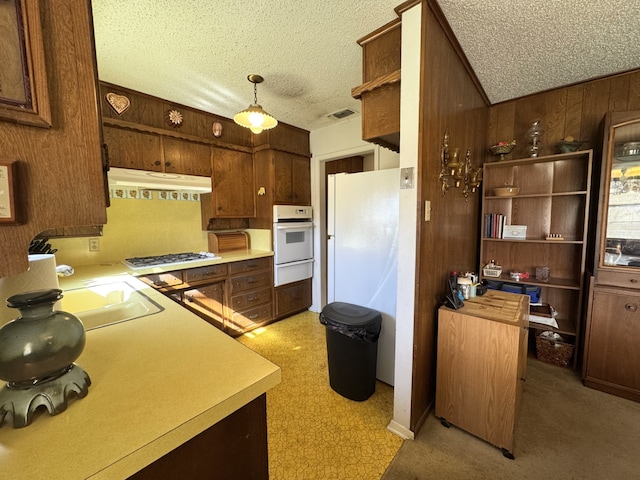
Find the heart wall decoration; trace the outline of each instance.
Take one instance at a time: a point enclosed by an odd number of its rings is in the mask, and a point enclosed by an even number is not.
[[[111,93],[107,93],[106,98],[107,101],[112,108],[118,115],[122,115],[131,105],[130,100],[125,96],[110,92]]]

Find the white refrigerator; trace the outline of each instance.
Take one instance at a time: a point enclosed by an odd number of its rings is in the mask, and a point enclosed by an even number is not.
[[[400,177],[400,170],[396,168],[358,173],[329,175],[327,205],[328,259],[327,296],[328,302],[346,302],[374,309],[382,313],[382,329],[378,344],[377,379],[394,386],[397,280],[398,219]]]

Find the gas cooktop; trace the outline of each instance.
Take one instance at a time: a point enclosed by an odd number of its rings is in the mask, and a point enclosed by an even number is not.
[[[187,253],[165,254],[165,255],[142,257],[135,257],[126,259],[123,263],[133,269],[137,269],[160,266],[165,266],[180,263],[191,262],[221,258],[210,252],[203,252],[195,253],[189,252]]]

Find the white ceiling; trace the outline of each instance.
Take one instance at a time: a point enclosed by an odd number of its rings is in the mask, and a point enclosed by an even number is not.
[[[253,102],[253,85],[245,79],[250,72],[262,75],[266,80],[258,86],[258,102],[279,120],[309,130],[320,128],[334,122],[328,115],[345,107],[360,111],[360,102],[351,98],[351,89],[362,83],[361,48],[355,41],[397,17],[394,10],[403,0],[325,0],[321,2],[293,0],[92,0],[99,79],[230,118]],[[640,67],[640,0],[439,0],[440,5],[489,98],[494,103],[584,80]]]

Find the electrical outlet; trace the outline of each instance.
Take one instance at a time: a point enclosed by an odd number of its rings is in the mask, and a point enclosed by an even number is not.
[[[89,251],[96,252],[100,250],[99,238],[90,238],[89,241]]]

